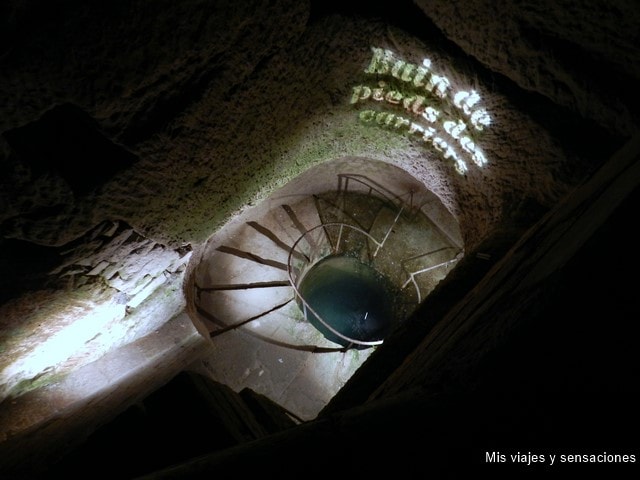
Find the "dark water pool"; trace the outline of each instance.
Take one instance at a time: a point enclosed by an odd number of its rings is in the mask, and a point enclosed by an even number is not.
[[[303,278],[298,287],[300,293],[313,310],[328,324],[343,335],[361,341],[375,341],[382,340],[391,328],[393,317],[393,290],[389,281],[373,268],[355,258],[344,256],[330,256],[320,261],[309,270]],[[332,332],[321,323],[310,311],[307,319],[330,340],[348,347],[351,343]]]

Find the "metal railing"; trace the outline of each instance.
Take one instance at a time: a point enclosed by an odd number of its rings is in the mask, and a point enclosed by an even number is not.
[[[310,322],[309,313],[329,331],[349,344],[368,346],[373,346],[381,344],[383,340],[373,341],[366,341],[349,337],[332,327],[310,304],[303,296],[298,288],[308,271],[321,260],[331,255],[342,255],[358,259],[363,263],[371,265],[375,268],[375,259],[379,251],[383,248],[389,234],[380,242],[363,230],[357,227],[342,223],[326,223],[312,228],[299,237],[293,245],[288,256],[288,274],[291,286],[294,291],[295,298],[299,305],[306,320]],[[329,238],[336,238],[333,242]]]
[[[334,328],[304,297],[299,288],[306,274],[321,260],[331,255],[340,255],[355,258],[382,274],[389,273],[388,265],[376,264],[377,257],[385,249],[393,249],[392,235],[403,214],[409,211],[409,216],[402,221],[410,221],[419,212],[419,208],[413,205],[413,195],[409,192],[406,199],[365,176],[356,174],[339,174],[338,179],[338,193],[347,194],[349,190],[349,183],[353,182],[366,189],[369,196],[378,198],[394,211],[393,220],[379,233],[380,241],[360,227],[342,222],[334,222],[321,224],[307,230],[295,241],[290,250],[287,265],[289,280],[294,293],[294,297],[303,314],[304,318],[311,323],[310,315],[328,331],[348,344],[354,345],[371,346],[382,344],[383,340],[369,341],[350,337]],[[403,259],[402,252],[386,251],[397,259],[397,264],[402,268],[389,279],[396,288],[394,302],[398,316],[406,316],[425,298],[417,277],[437,269],[450,266],[459,259],[460,254],[455,247],[446,247]],[[437,260],[443,250],[454,250],[453,256],[445,261]],[[421,266],[413,270],[408,268],[407,263],[422,258]],[[423,260],[435,260],[435,264],[429,265],[430,261]]]

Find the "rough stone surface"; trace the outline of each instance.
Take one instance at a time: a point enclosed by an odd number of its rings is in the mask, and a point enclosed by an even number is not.
[[[110,350],[133,341],[147,334],[160,326],[184,307],[181,285],[183,272],[190,257],[189,249],[172,250],[145,238],[123,222],[106,222],[99,225],[85,236],[63,247],[54,249],[53,254],[58,256],[57,265],[43,276],[41,288],[12,299],[0,306],[2,355],[0,363],[0,399],[10,396],[17,396],[59,378],[72,369],[95,360]],[[164,301],[144,303],[159,290]],[[65,347],[72,342],[75,346],[75,351]],[[66,330],[71,328],[74,333],[71,338]],[[19,268],[19,264],[13,263],[13,268]],[[47,352],[44,359],[41,351]]]
[[[465,252],[488,256],[500,254],[606,161],[640,127],[638,29],[640,10],[633,0],[456,1],[334,2],[279,0],[213,0],[104,2],[22,0],[0,5],[0,251],[0,367],[2,395],[31,393],[63,379],[57,375],[97,360],[104,348],[145,339],[190,303],[180,288],[191,249],[198,250],[224,226],[312,167],[338,159],[378,160],[401,168],[435,195],[457,222]],[[419,65],[428,57],[434,71],[451,79],[452,90],[477,90],[493,122],[476,138],[489,163],[460,176],[440,151],[416,137],[359,120],[360,111],[392,111],[393,107],[373,100],[351,103],[354,87],[390,79],[365,74],[374,47],[388,49],[404,61]],[[84,322],[77,351],[52,355],[28,365],[38,348],[72,328],[71,316]],[[456,289],[474,288],[458,275]],[[431,98],[447,113],[452,103]]]
[[[6,198],[5,236],[58,246],[86,232],[98,221],[122,218],[150,238],[176,247],[201,242],[246,204],[256,202],[314,164],[349,154],[385,160],[406,169],[437,194],[459,219],[468,244],[478,242],[495,224],[528,214],[531,204],[545,210],[572,186],[577,178],[566,174],[577,159],[567,158],[546,131],[511,105],[508,99],[473,74],[473,64],[432,49],[428,43],[382,23],[335,16],[321,19],[304,29],[305,3],[291,10],[278,3],[275,12],[259,10],[212,13],[196,2],[178,7],[186,12],[169,10],[161,23],[151,25],[146,17],[121,11],[95,18],[82,9],[66,22],[77,22],[79,27],[42,32],[56,35],[50,44],[72,53],[62,57],[47,53],[45,44],[34,52],[40,36],[10,51],[4,60],[9,76],[2,79],[7,105],[3,118],[5,131],[34,121],[56,103],[71,102],[92,116],[103,133],[135,154],[140,160],[89,194],[76,199],[55,172],[37,176],[23,159],[4,153],[11,187]],[[348,101],[352,87],[363,80],[362,72],[371,55],[370,46],[392,48],[409,61],[418,63],[427,55],[438,70],[456,79],[459,87],[479,88],[495,122],[481,140],[490,162],[485,170],[471,170],[466,177],[457,177],[433,150],[381,129],[359,124],[355,108]],[[125,48],[109,43],[110,36],[97,34],[118,21],[119,36],[138,39]],[[88,88],[86,79],[73,81],[80,71],[87,76],[90,60],[109,63],[91,69],[93,82],[110,88]],[[174,16],[185,33],[169,34]],[[216,15],[230,16],[223,30],[216,22]],[[169,37],[179,39],[167,45],[153,43]],[[37,85],[23,77],[30,74],[43,81]],[[206,21],[189,21],[194,10]],[[289,29],[275,29],[284,22]]]
[[[415,0],[421,9],[450,39],[493,71],[506,76],[526,90],[537,92],[614,132],[626,136],[634,133],[640,125],[638,96],[635,92],[640,75],[640,53],[637,46],[640,39],[637,27],[640,21],[640,10],[635,0],[617,0],[606,2],[595,0],[494,1],[489,0],[437,2]]]

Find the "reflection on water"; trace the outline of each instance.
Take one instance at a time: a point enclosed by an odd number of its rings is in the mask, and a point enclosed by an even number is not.
[[[393,322],[393,286],[387,279],[373,268],[357,259],[346,256],[329,256],[320,261],[309,270],[300,283],[299,291],[310,307],[331,327],[347,337],[362,341],[381,341],[389,331]],[[351,343],[332,332],[310,312],[307,319],[331,341],[347,347]]]

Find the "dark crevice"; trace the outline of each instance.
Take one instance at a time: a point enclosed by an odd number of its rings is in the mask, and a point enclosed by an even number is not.
[[[13,230],[15,224],[18,224],[22,222],[36,221],[53,218],[64,215],[66,207],[64,204],[56,204],[58,205],[42,206],[38,206],[28,211],[28,213],[21,214],[17,216],[9,218],[2,223],[0,231],[5,230],[9,231]]]
[[[284,242],[273,232],[267,228],[254,221],[250,221],[246,223],[253,228],[258,232],[270,240],[282,250],[286,252],[291,252],[292,256],[300,260],[309,260],[303,255],[297,251],[291,251],[292,247],[288,245]]]
[[[13,239],[0,240],[0,270],[3,274],[0,283],[0,305],[11,299],[23,295],[25,291],[41,289],[50,279],[48,272],[60,263],[59,249],[52,247],[43,246],[25,241]]]
[[[129,126],[122,136],[122,141],[128,145],[136,144],[163,130],[182,113],[203,97],[214,78],[224,75],[220,68],[210,68],[196,72],[181,84],[169,85],[163,90],[164,94],[152,100],[153,103],[142,108],[138,112],[132,119]],[[218,63],[216,58],[209,59],[209,64],[215,65]],[[164,83],[170,80],[165,78]]]
[[[283,280],[281,281],[271,281],[259,282],[236,284],[224,284],[216,285],[208,287],[200,288],[198,286],[198,290],[202,292],[211,292],[227,290],[239,290],[261,288],[286,287],[290,287],[290,282],[287,280]]]
[[[301,222],[292,208],[288,205],[282,205],[282,207],[285,211],[293,223],[295,227],[301,235],[305,235],[307,233],[307,229]],[[310,239],[308,240],[311,244],[312,249],[316,249],[317,245]]]
[[[55,107],[43,114],[41,118],[27,125],[4,132],[3,136],[21,161],[30,166],[35,176],[46,174],[58,175],[64,179],[76,195],[84,195],[99,187],[120,171],[127,168],[137,162],[137,157],[126,149],[112,142],[100,132],[98,124],[91,116],[75,105],[64,104]]]
[[[292,344],[263,335],[251,330],[244,329],[239,331],[245,334],[259,339],[265,343],[292,350],[312,353],[316,354],[327,353],[344,352],[348,349],[342,347],[338,348],[324,347],[313,345],[300,345]],[[238,329],[244,325],[254,320],[262,317],[269,313],[285,306],[291,302],[293,297],[282,304],[278,305],[268,312],[263,312],[258,315],[229,326],[213,315],[209,312],[199,307],[196,307],[199,315],[213,323],[220,326],[225,330],[222,333],[232,330]],[[219,335],[218,331],[212,331],[211,336]]]
[[[293,299],[292,297],[284,302],[275,306],[272,308],[249,318],[231,325],[224,325],[220,328],[210,332],[210,338],[213,338],[229,331],[237,329],[253,321],[261,318],[266,316],[275,311],[279,310],[289,304]],[[202,308],[198,307],[198,312],[206,318],[212,319]]]
[[[232,247],[224,246],[220,246],[215,250],[225,253],[233,255],[237,257],[246,259],[263,265],[270,266],[276,268],[280,270],[287,271],[287,265],[281,262],[276,261],[271,259],[266,259],[252,253],[240,250]]]
[[[612,94],[618,98],[624,99],[630,111],[640,112],[640,98],[637,94],[638,80],[625,72],[611,59],[588,51],[578,44],[538,30],[527,25],[521,25],[519,29],[525,42],[529,43],[535,50],[548,52],[548,56],[554,58],[556,62],[562,65],[563,69],[569,72],[572,78],[580,80],[590,92],[596,92],[598,96],[606,98]]]

